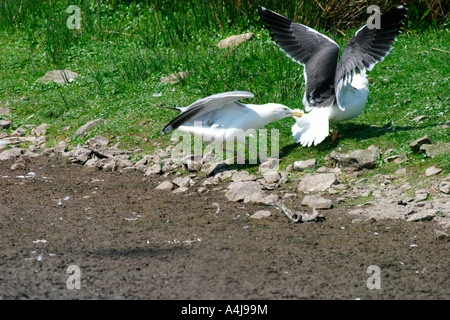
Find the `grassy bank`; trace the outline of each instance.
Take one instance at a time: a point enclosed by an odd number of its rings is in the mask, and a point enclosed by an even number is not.
[[[42,12],[42,8],[34,7],[41,14],[32,15],[32,7],[21,9],[30,13],[7,21],[3,17],[0,34],[0,106],[12,108],[10,116],[0,116],[13,122],[10,132],[22,125],[49,123],[50,145],[60,140],[69,140],[73,146],[99,134],[111,139],[112,143],[120,142],[123,148],[139,147],[146,152],[152,151],[158,145],[169,145],[170,136],[161,136],[159,132],[176,113],[159,106],[186,106],[198,99],[211,94],[232,90],[252,91],[256,96],[249,103],[278,102],[293,108],[303,108],[302,101],[304,89],[303,69],[284,55],[272,42],[243,0],[241,8],[218,6],[212,2],[210,7],[200,5],[196,1],[186,2],[181,1],[175,6],[163,1],[148,5],[144,3],[104,1],[79,2],[82,13],[82,29],[67,29],[66,22],[68,17],[66,1],[48,1],[49,10]],[[449,67],[450,36],[446,22],[437,26],[432,24],[416,29],[409,25],[399,37],[390,55],[369,74],[373,79],[368,102],[363,114],[353,120],[337,124],[341,137],[333,143],[329,137],[317,147],[304,148],[294,143],[289,131],[294,119],[284,119],[267,127],[280,129],[280,146],[283,151],[282,166],[302,159],[317,158],[320,165],[324,156],[333,150],[340,151],[363,148],[373,144],[384,150],[393,149],[392,154],[406,153],[410,160],[401,166],[408,166],[421,173],[432,164],[440,165],[446,172],[450,172],[450,157],[448,153],[432,159],[410,153],[408,143],[426,134],[436,141],[450,142],[450,132],[441,125],[450,120]],[[34,81],[53,69],[69,69],[80,74],[73,83],[62,84]],[[226,36],[247,31],[255,32],[255,38],[232,49],[218,49],[215,45]],[[78,127],[95,118],[106,118],[109,123],[97,127],[82,139],[74,136]],[[342,49],[356,29],[350,28],[330,32]],[[160,78],[177,71],[189,71],[189,76],[176,84],[161,83]],[[379,162],[378,171],[387,172],[397,169],[398,165]],[[427,116],[419,121],[412,120],[420,115]],[[239,9],[236,16],[226,14]],[[281,11],[295,10],[286,7]],[[324,24],[323,29],[331,28]]]

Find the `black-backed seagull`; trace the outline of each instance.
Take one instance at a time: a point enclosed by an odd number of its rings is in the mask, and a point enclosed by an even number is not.
[[[372,70],[375,64],[382,61],[390,51],[401,26],[407,10],[404,6],[398,6],[380,16],[380,28],[370,28],[366,25],[359,29],[348,43],[338,63],[340,49],[335,41],[311,28],[292,21],[272,11],[262,7],[258,10],[261,20],[275,42],[291,59],[304,67],[305,91],[302,101],[308,113],[297,119],[292,128],[293,138],[303,146],[317,145],[328,136],[330,123],[351,119],[359,115],[367,102],[369,82],[366,72]]]
[[[168,133],[175,129],[191,134],[207,142],[218,142],[235,141],[246,144],[249,148],[249,146],[245,138],[253,133],[252,129],[257,130],[272,122],[291,116],[300,117],[304,114],[299,110],[293,111],[288,107],[280,104],[270,103],[261,105],[249,104],[244,104],[236,101],[242,99],[254,98],[253,93],[244,91],[234,91],[216,94],[198,100],[187,107],[177,108],[171,108],[182,112],[171,121],[162,129],[161,133],[164,134]]]

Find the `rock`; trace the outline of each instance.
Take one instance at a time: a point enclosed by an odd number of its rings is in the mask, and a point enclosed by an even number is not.
[[[418,202],[423,201],[425,201],[428,197],[428,193],[427,191],[419,190],[420,191],[416,191],[414,201]]]
[[[93,148],[97,148],[106,147],[110,142],[110,140],[102,136],[97,136],[95,137],[90,139],[86,141],[86,143],[89,147]]]
[[[386,157],[385,157],[383,161],[386,163],[393,162],[397,164],[399,164],[404,162],[408,159],[407,158],[406,154],[402,154],[400,155],[394,155]]]
[[[0,115],[9,115],[11,111],[11,109],[6,107],[0,107]]]
[[[213,178],[213,182],[217,184],[218,183],[227,179],[232,178],[232,175],[237,171],[233,170],[226,170],[216,174]]]
[[[244,33],[246,34],[234,35],[226,38],[220,41],[217,45],[218,49],[230,48],[234,47],[241,43],[249,40],[253,38],[254,37],[254,33]]]
[[[172,192],[174,193],[182,193],[187,191],[190,189],[187,187],[181,187],[177,188],[177,189]]]
[[[188,160],[186,164],[187,170],[191,172],[195,172],[200,171],[202,166],[201,163],[193,160]]]
[[[299,161],[295,161],[293,167],[294,170],[298,171],[302,171],[306,169],[314,169],[316,166],[316,159],[307,159],[309,160]]]
[[[436,239],[439,240],[445,240],[450,238],[449,234],[446,233],[446,232],[439,230],[435,230]]]
[[[154,189],[163,190],[171,190],[175,187],[174,186],[170,181],[165,181],[161,183]]]
[[[227,169],[229,165],[224,162],[218,162],[212,164],[208,167],[203,170],[205,171],[201,170],[208,176],[213,176]]]
[[[426,144],[432,144],[432,142],[428,135],[426,135],[410,143],[409,146],[414,154],[420,151],[420,149],[421,145]]]
[[[99,118],[100,119],[93,120],[88,122],[79,128],[76,132],[76,136],[81,137],[82,137],[93,127],[100,123],[102,123],[106,122],[106,120]]]
[[[251,181],[255,181],[256,179],[257,178],[253,175],[250,175],[247,171],[243,170],[244,171],[235,172],[231,177],[233,182],[238,182]]]
[[[431,221],[435,216],[435,210],[429,210],[421,212],[411,214],[407,219],[406,221],[410,222],[425,221]]]
[[[20,127],[16,129],[16,130],[11,133],[11,136],[14,137],[18,137],[23,136],[23,135],[26,130],[24,127],[20,126]]]
[[[438,174],[439,173],[443,170],[437,167],[433,166],[428,168],[427,168],[425,172],[425,174],[427,177]]]
[[[8,160],[19,157],[19,156],[23,154],[23,149],[19,148],[11,148],[0,153],[0,161]]]
[[[100,165],[103,170],[107,171],[111,171],[113,172],[117,170],[118,166],[118,160],[117,160],[113,158],[106,158],[100,160]]]
[[[175,73],[169,74],[168,76],[162,77],[160,78],[160,82],[167,83],[175,84],[179,82],[182,79],[186,78],[189,74],[188,72],[177,72]]]
[[[258,171],[261,174],[263,174],[270,171],[278,171],[279,167],[279,159],[270,159],[260,164]]]
[[[89,159],[92,154],[92,150],[91,150],[84,148],[80,147],[82,148],[77,148],[71,151],[71,155],[69,160],[72,162],[78,162],[82,164],[85,164]]]
[[[7,129],[11,126],[12,122],[9,120],[0,120],[0,129]]]
[[[182,187],[186,187],[190,186],[194,184],[194,182],[191,178],[187,177],[178,177],[173,180],[173,182],[174,184],[181,188]]]
[[[315,174],[313,175],[309,174],[301,179],[298,185],[298,191],[305,192],[305,193],[312,192],[320,192],[325,191],[333,185],[339,184],[335,173],[326,173],[324,174]]]
[[[442,181],[439,186],[439,190],[444,193],[447,194],[449,194],[450,192],[450,181]]]
[[[36,127],[31,130],[31,134],[32,134],[38,137],[46,134],[46,128],[50,125],[45,123]]]
[[[147,176],[160,174],[162,171],[161,165],[159,164],[155,164],[150,167],[146,169],[145,174]]]
[[[248,196],[250,196],[257,193],[262,193],[261,185],[257,182],[253,181],[245,181],[243,182],[232,182],[228,187],[229,190],[226,192],[225,196],[228,200],[236,202],[238,201],[242,201]]]
[[[42,77],[37,79],[36,82],[40,82],[51,81],[58,83],[72,82],[78,75],[78,74],[69,70],[54,70],[48,72]]]
[[[333,200],[324,198],[319,195],[306,195],[302,201],[301,205],[305,205],[311,207],[309,208],[324,209],[330,209],[332,206],[332,201]]]
[[[28,157],[23,155],[20,155],[18,159],[16,161],[11,167],[11,170],[24,169],[26,169],[27,165],[28,165],[29,161]]]
[[[402,168],[398,169],[395,173],[395,175],[402,176],[406,175],[407,171],[406,168]]]
[[[330,153],[330,157],[338,162],[338,165],[346,169],[351,171],[360,170],[364,168],[371,169],[375,167],[377,159],[380,155],[380,149],[375,147],[376,148],[354,150],[341,154],[334,151]]]
[[[100,159],[95,156],[94,156],[88,160],[84,163],[84,166],[91,168],[96,168],[100,169],[101,168],[101,164]]]
[[[280,180],[281,176],[279,172],[270,171],[263,174],[264,180],[269,184],[278,182]]]
[[[266,210],[261,210],[257,211],[253,214],[250,217],[250,218],[255,219],[259,219],[266,218],[270,216],[271,216],[271,212]]]
[[[420,146],[420,150],[425,152],[427,156],[428,157],[432,158],[439,154],[450,153],[450,143],[445,143],[438,141],[435,145],[431,144],[424,144]]]
[[[421,116],[417,116],[412,119],[412,120],[417,122],[419,121],[427,118],[427,116],[423,115],[419,115]]]

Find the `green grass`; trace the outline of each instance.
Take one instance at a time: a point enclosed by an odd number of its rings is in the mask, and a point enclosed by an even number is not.
[[[22,125],[49,123],[50,145],[68,138],[73,146],[99,134],[111,139],[113,144],[120,141],[122,148],[140,147],[145,154],[158,147],[170,145],[170,136],[161,136],[160,131],[177,113],[159,106],[186,106],[198,99],[212,94],[233,90],[253,91],[255,98],[244,102],[261,104],[271,102],[281,103],[293,108],[303,108],[302,101],[304,89],[303,69],[284,55],[273,43],[267,33],[250,15],[245,21],[235,21],[228,26],[216,7],[198,7],[195,14],[185,2],[181,2],[175,10],[163,5],[149,8],[133,3],[127,6],[117,2],[102,2],[100,7],[95,6],[95,2],[83,2],[82,30],[69,30],[65,25],[65,2],[50,2],[55,10],[44,13],[48,23],[31,16],[12,27],[0,24],[0,104],[12,109],[11,115],[0,117],[12,120],[13,124],[9,132]],[[444,173],[450,172],[450,154],[445,154],[432,159],[410,153],[408,143],[428,133],[434,141],[450,142],[450,132],[440,127],[449,119],[450,36],[446,23],[440,30],[431,28],[419,31],[406,31],[401,34],[389,56],[369,73],[373,80],[367,105],[360,117],[336,125],[341,137],[333,143],[329,137],[317,147],[304,148],[293,142],[290,129],[294,119],[285,119],[269,125],[268,129],[276,128],[280,130],[280,147],[283,152],[281,168],[297,160],[316,158],[319,166],[325,164],[324,157],[333,150],[344,151],[368,147],[373,144],[384,150],[391,148],[397,153],[407,153],[409,161],[401,165],[408,167],[418,174],[422,174],[428,166],[435,164],[444,169]],[[48,71],[64,68],[80,74],[73,83],[65,84],[34,82]],[[218,49],[215,45],[225,36],[249,31],[256,32],[256,38],[233,49]],[[92,130],[82,139],[74,136],[78,127],[95,118],[104,118],[109,122]],[[189,71],[191,75],[177,84],[160,83],[160,78],[176,71]],[[343,48],[356,29],[345,30],[346,36],[331,35]],[[397,165],[380,162],[375,172],[391,172],[399,169]],[[426,115],[425,119],[418,122],[411,120],[418,115]],[[69,130],[61,130],[69,125]]]

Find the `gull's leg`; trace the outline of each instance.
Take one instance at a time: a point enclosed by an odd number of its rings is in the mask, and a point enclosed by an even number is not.
[[[337,139],[338,135],[338,130],[334,127],[330,125],[328,126],[332,129],[333,133],[331,137],[331,138],[333,142]]]

